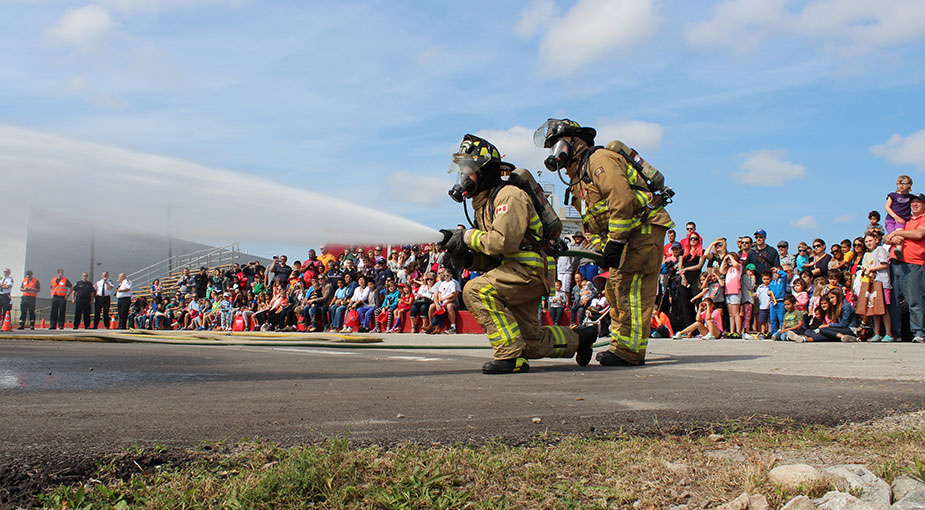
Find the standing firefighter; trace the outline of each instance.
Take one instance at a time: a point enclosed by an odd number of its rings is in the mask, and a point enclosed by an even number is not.
[[[668,189],[662,194],[663,180],[654,184],[643,171],[643,162],[633,150],[618,142],[612,142],[607,148],[594,146],[595,130],[566,119],[550,119],[536,131],[534,139],[539,147],[552,149],[545,166],[552,171],[566,169],[574,205],[582,214],[584,228],[597,248],[603,251],[603,267],[610,268],[605,293],[611,305],[611,343],[608,350],[597,354],[597,361],[606,366],[644,365],[650,327],[650,320],[656,296],[665,232],[675,225],[663,207],[674,193]]]
[[[556,263],[542,249],[543,225],[532,199],[523,189],[501,180],[502,171],[511,171],[515,167],[502,161],[498,149],[485,140],[471,135],[466,135],[452,161],[449,171],[458,173],[459,181],[448,194],[459,203],[471,198],[475,216],[475,228],[468,229],[444,230],[444,243],[454,267],[472,269],[485,273],[465,284],[463,298],[468,308],[485,331],[493,350],[494,360],[485,363],[481,370],[487,374],[520,373],[529,371],[528,359],[547,357],[576,357],[577,364],[584,366],[590,362],[596,330],[586,328],[577,332],[565,327],[539,325],[537,314],[543,296],[548,295],[554,281]]]

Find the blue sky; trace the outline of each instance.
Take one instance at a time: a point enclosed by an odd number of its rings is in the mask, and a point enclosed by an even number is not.
[[[260,2],[244,0],[104,0],[85,2],[42,0],[0,0],[0,124],[236,171],[292,187],[320,191],[440,228],[463,221],[461,207],[445,195],[453,180],[445,173],[452,150],[467,131],[489,137],[513,163],[538,171],[545,154],[532,145],[531,132],[548,117],[566,117],[599,129],[599,142],[622,138],[662,171],[679,195],[669,211],[679,224],[694,218],[705,238],[738,236],[765,227],[771,240],[853,237],[862,231],[869,209],[881,209],[900,172],[922,181],[925,164],[925,3],[918,0],[735,0],[694,2],[643,0],[542,0],[523,2]],[[559,182],[545,171],[543,181]]]

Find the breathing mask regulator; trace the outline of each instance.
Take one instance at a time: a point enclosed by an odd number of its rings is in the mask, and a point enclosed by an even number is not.
[[[448,192],[449,196],[457,202],[464,203],[465,199],[470,199],[483,190],[491,188],[499,182],[502,165],[507,165],[501,161],[501,156],[497,148],[488,141],[467,133],[463,139],[457,152],[453,154],[448,173],[457,173],[458,181]]]
[[[550,153],[543,163],[549,171],[556,172],[563,183],[569,186],[573,185],[578,181],[569,183],[563,179],[560,172],[572,161],[575,156],[573,147],[566,138],[572,136],[580,138],[586,142],[588,146],[592,146],[597,132],[591,127],[582,127],[577,123],[568,119],[556,119],[550,118],[534,132],[534,142],[538,147],[550,149]]]

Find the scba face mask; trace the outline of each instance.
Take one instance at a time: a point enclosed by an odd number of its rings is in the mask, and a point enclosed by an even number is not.
[[[563,139],[559,139],[552,147],[549,156],[545,159],[544,164],[547,169],[551,171],[557,171],[566,167],[571,157],[572,148],[571,148],[570,144]]]
[[[451,163],[447,173],[458,173],[458,178],[457,182],[448,193],[451,198],[458,202],[462,202],[467,198],[471,198],[477,193],[478,187],[478,177],[479,169],[490,160],[490,156],[481,156],[460,152],[453,154]]]

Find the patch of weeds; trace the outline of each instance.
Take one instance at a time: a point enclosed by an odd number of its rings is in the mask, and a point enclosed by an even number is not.
[[[914,463],[913,467],[907,467],[903,469],[914,478],[924,483],[925,483],[925,464],[916,457],[914,459]]]

